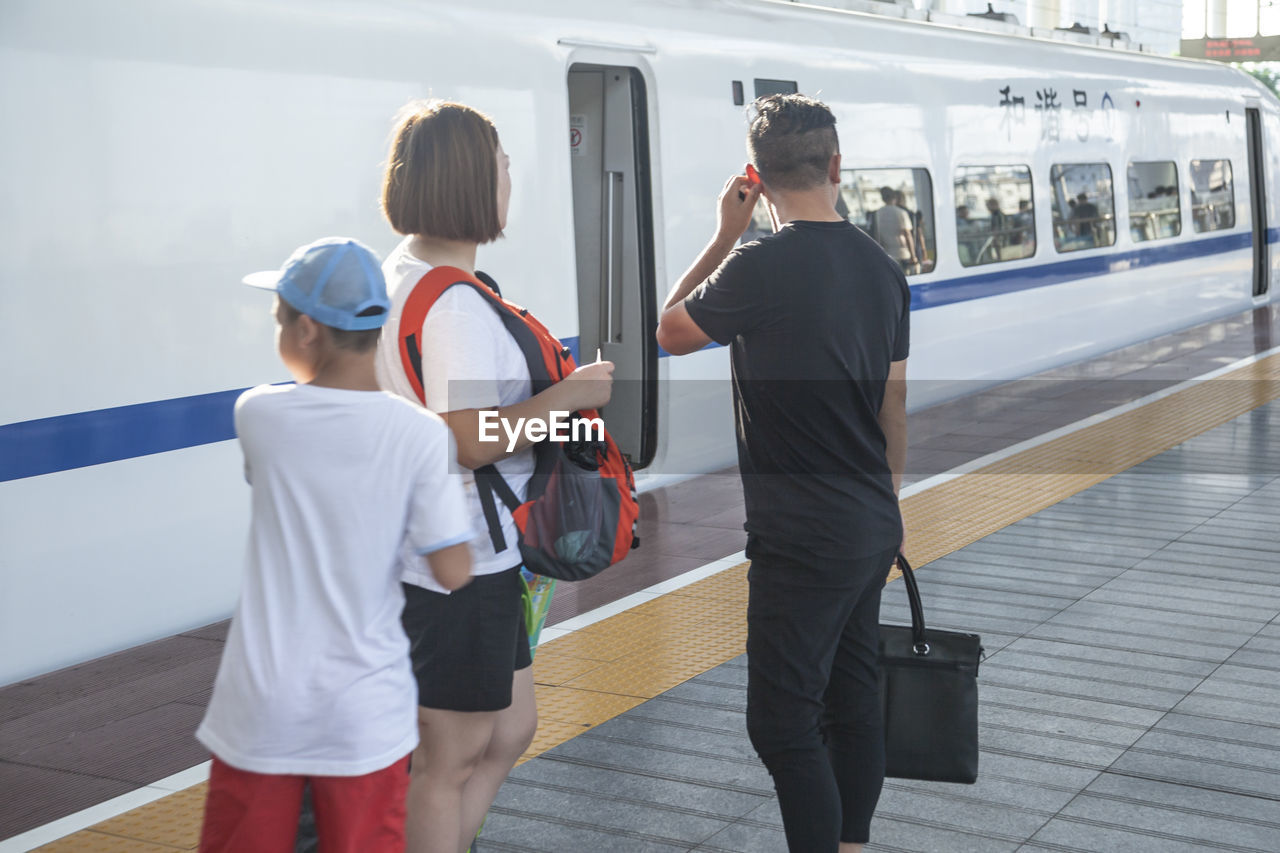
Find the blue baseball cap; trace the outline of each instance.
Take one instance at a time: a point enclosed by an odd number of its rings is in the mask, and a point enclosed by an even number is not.
[[[388,317],[390,306],[380,262],[374,252],[357,240],[341,237],[328,237],[299,248],[288,258],[281,270],[257,272],[244,277],[243,282],[251,286],[274,291],[293,308],[325,325],[342,330],[366,330],[380,328]]]

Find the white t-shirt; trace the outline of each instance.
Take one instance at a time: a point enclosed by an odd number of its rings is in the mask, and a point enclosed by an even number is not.
[[[908,211],[894,204],[888,204],[878,209],[874,214],[878,241],[890,256],[899,260],[911,259],[912,253],[910,246],[912,219]]]
[[[252,512],[243,585],[207,712],[195,736],[230,766],[256,773],[355,776],[385,768],[412,751],[417,742],[417,693],[400,616],[404,601],[400,580],[402,553],[407,549],[423,555],[473,538],[458,474],[452,472],[452,436],[440,418],[385,393],[304,386],[260,386],[241,395],[235,409],[236,426],[252,491]]]
[[[468,286],[455,286],[445,292],[426,315],[420,335],[426,404],[433,413],[470,409],[492,409],[516,404],[532,396],[532,384],[527,362],[492,305]],[[392,308],[378,346],[377,373],[381,387],[415,403],[419,403],[401,364],[397,336],[405,303],[413,288],[432,266],[410,254],[407,237],[386,259],[383,266]],[[495,500],[507,548],[495,553],[483,514],[473,474],[463,468],[462,477],[469,511],[476,534],[473,544],[473,576],[494,573],[519,565],[518,532],[512,517],[500,500]],[[522,501],[535,465],[532,447],[499,460],[495,467]],[[409,566],[402,577],[405,582],[443,592],[428,574]],[[499,429],[500,441],[506,446],[506,435]]]

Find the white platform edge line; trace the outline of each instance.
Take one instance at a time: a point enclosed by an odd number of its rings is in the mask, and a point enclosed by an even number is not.
[[[208,779],[210,761],[95,806],[0,842],[0,853],[24,853]],[[1124,404],[976,459],[901,489],[901,497],[906,498],[1024,451],[1124,414],[1198,384],[1260,361],[1280,352],[1277,346]],[[746,560],[745,553],[740,551],[587,612],[543,629],[540,641],[556,639],[738,565]]]

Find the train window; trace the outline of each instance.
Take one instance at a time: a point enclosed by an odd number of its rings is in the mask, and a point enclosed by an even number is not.
[[[1112,169],[1106,163],[1052,165],[1050,176],[1053,204],[1053,227],[1055,247],[1060,253],[1113,245],[1115,241],[1114,203]]]
[[[797,81],[774,79],[756,78],[753,80],[755,96],[757,98],[775,94],[796,94],[798,90]]]
[[[1034,255],[1036,249],[1031,170],[1022,166],[973,166],[956,168],[955,177],[955,210],[959,257],[963,265],[970,266],[1021,259]]]
[[[908,276],[931,272],[936,265],[935,226],[931,179],[928,170],[919,168],[843,170],[837,210],[877,240],[890,256],[899,261]]]
[[[1232,228],[1235,224],[1235,213],[1231,163],[1227,160],[1193,160],[1190,164],[1192,191],[1192,220],[1196,233]]]
[[[1131,163],[1128,168],[1130,234],[1135,243],[1178,236],[1181,232],[1181,219],[1178,180],[1175,162],[1169,161],[1156,162]]]

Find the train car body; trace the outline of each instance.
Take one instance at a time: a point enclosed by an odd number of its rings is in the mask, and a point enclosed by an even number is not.
[[[966,384],[1015,378],[1275,298],[1280,108],[1252,79],[1225,67],[908,22],[766,0],[680,0],[433,3],[398,0],[273,0],[255,3],[59,0],[13,0],[0,9],[0,269],[5,386],[0,411],[0,685],[227,616],[237,595],[248,502],[229,412],[238,389],[288,379],[274,353],[269,301],[237,283],[245,272],[276,267],[295,246],[327,234],[353,235],[385,253],[398,241],[377,210],[381,170],[393,114],[409,99],[434,96],[466,101],[493,116],[512,162],[514,193],[506,236],[481,250],[480,265],[583,355],[614,358],[622,380],[605,418],[650,483],[734,463],[726,350],[716,347],[677,361],[659,352],[651,332],[665,291],[711,235],[718,189],[743,164],[747,108],[755,92],[794,89],[823,98],[838,116],[850,204],[887,169],[915,176],[917,216],[930,210],[933,247],[927,270],[913,276],[913,407],[953,395]],[[1096,216],[1092,247],[1079,247],[1084,227],[1049,215],[1065,191],[1064,164],[1097,185],[1110,173],[1112,214]],[[1032,213],[1001,234],[975,235],[954,210],[1023,191]],[[1176,186],[1133,179],[1131,164],[1174,163]],[[1211,203],[1191,184],[1190,162],[1218,164]],[[1215,231],[1195,230],[1208,206]]]

